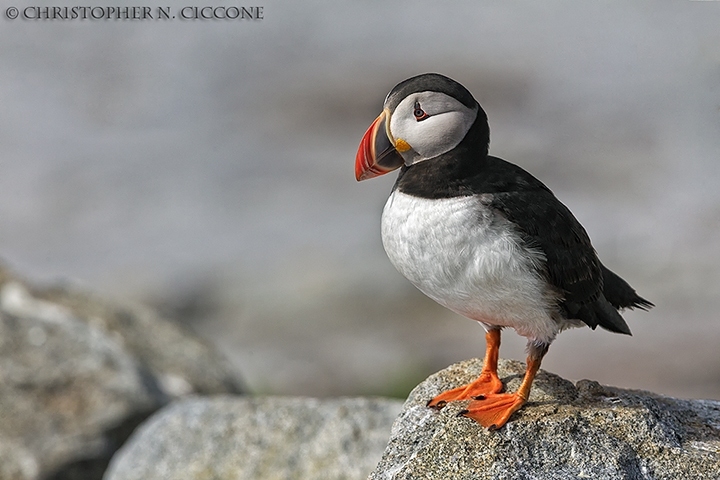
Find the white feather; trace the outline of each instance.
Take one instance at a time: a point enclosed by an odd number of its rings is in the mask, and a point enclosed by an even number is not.
[[[418,288],[429,297],[455,312],[489,326],[511,327],[531,341],[550,343],[562,329],[580,324],[576,321],[564,320],[558,312],[559,295],[537,272],[535,266],[545,261],[542,253],[525,247],[509,221],[481,203],[478,198],[469,196],[444,199],[425,199],[405,194],[396,190],[392,193],[385,206],[382,218],[382,239],[384,247],[393,265]]]
[[[473,109],[467,107],[454,98],[442,93],[431,91],[413,93],[399,103],[392,114],[390,125],[390,133],[396,141],[401,139],[410,145],[411,149],[401,153],[407,166],[440,155],[453,149],[462,141],[477,117],[477,106]],[[429,116],[421,121],[417,121],[413,114],[416,101]]]

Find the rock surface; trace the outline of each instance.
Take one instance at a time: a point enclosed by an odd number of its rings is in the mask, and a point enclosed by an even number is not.
[[[100,479],[113,453],[143,419],[175,398],[189,393],[239,393],[241,388],[235,376],[211,348],[168,321],[139,306],[118,305],[66,288],[39,290],[0,268],[0,480],[69,479]]]
[[[479,374],[483,363],[479,360],[470,360],[452,366],[431,376],[412,391],[393,427],[392,436],[381,461],[369,480],[436,479],[452,480],[513,479],[567,479],[571,478],[614,479],[720,479],[720,401],[682,400],[659,396],[648,392],[625,390],[603,386],[584,379],[575,384],[542,370],[535,381],[529,403],[514,415],[502,429],[495,431],[486,430],[473,421],[457,415],[467,402],[452,403],[439,412],[426,408],[426,402],[443,390],[469,382]],[[525,365],[514,361],[501,361],[499,371],[508,391],[514,391],[519,385]]]
[[[196,480],[266,479],[281,480],[366,479],[380,458],[389,436],[392,423],[400,411],[402,401],[374,398],[357,398],[319,399],[296,397],[218,397],[180,400],[159,412],[138,429],[113,459],[104,480],[169,480],[173,479]]]

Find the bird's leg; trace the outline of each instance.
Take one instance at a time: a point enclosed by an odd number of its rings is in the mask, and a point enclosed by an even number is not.
[[[486,352],[482,370],[478,378],[474,381],[470,383],[444,392],[429,401],[427,405],[432,408],[441,409],[450,401],[465,400],[482,397],[489,394],[499,393],[503,390],[503,385],[497,374],[497,369],[499,353],[501,331],[498,329],[491,329],[486,334]]]
[[[473,400],[465,410],[461,411],[459,415],[471,418],[486,427],[492,430],[502,427],[508,420],[512,414],[522,407],[529,397],[532,384],[539,368],[543,357],[548,349],[548,345],[544,344],[538,345],[530,343],[525,376],[517,392],[510,394],[495,394],[487,395],[480,399]]]

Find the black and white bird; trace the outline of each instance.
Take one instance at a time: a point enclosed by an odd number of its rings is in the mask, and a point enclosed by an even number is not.
[[[482,372],[476,381],[443,393],[428,402],[428,406],[438,409],[455,400],[472,400],[462,413],[489,428],[499,428],[526,402],[540,363],[557,334],[568,328],[584,325],[630,335],[630,329],[617,310],[636,307],[646,310],[654,305],[636,294],[635,289],[601,263],[586,232],[567,207],[542,182],[518,166],[489,155],[489,128],[486,113],[465,87],[441,74],[422,74],[399,83],[386,97],[383,110],[362,138],[356,158],[355,174],[360,181],[402,168],[382,214],[382,243],[393,265],[422,292],[450,310],[481,323],[486,331],[487,348]],[[516,393],[504,393],[497,371],[501,329],[509,326],[528,339],[527,371],[521,385]]]

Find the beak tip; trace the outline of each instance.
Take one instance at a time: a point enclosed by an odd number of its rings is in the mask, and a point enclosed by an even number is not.
[[[355,173],[355,177],[358,182],[365,180],[374,176],[369,168],[368,169],[362,168],[356,168]]]

